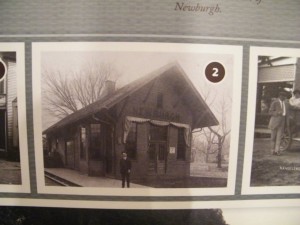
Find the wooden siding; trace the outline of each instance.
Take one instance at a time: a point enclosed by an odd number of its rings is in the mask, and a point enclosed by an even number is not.
[[[258,83],[275,82],[290,81],[294,81],[295,79],[295,75],[296,65],[281,65],[283,66],[279,66],[267,67],[259,68],[258,73]]]
[[[193,120],[192,112],[183,100],[174,88],[171,82],[166,82],[153,81],[129,97],[126,103],[126,99],[117,106],[118,122],[116,128],[116,134],[119,141],[116,145],[116,167],[117,177],[119,177],[119,167],[118,163],[120,159],[121,154],[125,149],[121,141],[123,136],[123,122],[126,116],[132,116],[169,121],[165,118],[159,118],[159,115],[156,115],[148,117],[145,115],[140,115],[137,108],[141,108],[159,110],[169,112],[169,116],[173,113],[175,114],[176,122],[183,123],[191,125]],[[171,176],[184,177],[189,175],[190,153],[190,147],[186,147],[186,160],[177,160],[177,148],[178,128],[169,125],[168,139],[166,142],[167,149],[169,152],[170,147],[175,147],[175,154],[167,154],[167,168],[165,168],[165,162],[158,162],[157,169],[158,174]],[[149,159],[149,123],[141,123],[138,128],[137,149],[137,156],[136,160],[132,160],[132,178],[142,178],[154,172],[149,171],[149,167],[151,167]],[[163,106],[159,109],[157,107],[157,97],[159,93],[163,94]]]
[[[8,152],[13,146],[13,101],[17,96],[17,82],[16,67],[16,63],[14,62],[8,62],[7,84],[7,122],[8,142]]]

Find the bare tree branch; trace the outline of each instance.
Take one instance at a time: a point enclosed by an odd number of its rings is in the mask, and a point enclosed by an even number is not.
[[[101,62],[101,63],[88,64],[80,70],[76,72],[72,71],[68,74],[67,73],[63,74],[59,71],[49,71],[45,70],[42,75],[46,86],[44,96],[46,110],[55,116],[62,118],[100,99],[106,79],[116,81],[120,74],[120,73],[112,63]]]
[[[206,142],[204,151],[206,155],[206,159],[208,159],[208,155],[212,154],[217,153],[217,163],[219,168],[221,168],[222,155],[223,149],[225,145],[227,137],[230,135],[231,130],[229,126],[230,121],[227,116],[230,114],[231,106],[231,99],[224,95],[217,103],[216,101],[218,92],[215,90],[206,87],[202,87],[202,95],[204,100],[209,106],[213,107],[215,114],[219,121],[219,125],[217,126],[204,128],[201,132]]]

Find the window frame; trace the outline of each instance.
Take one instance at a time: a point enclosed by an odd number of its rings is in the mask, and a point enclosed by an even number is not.
[[[136,160],[137,158],[137,145],[138,127],[138,123],[134,122],[132,122],[131,125],[126,141],[125,146],[125,151],[130,159],[132,159]],[[134,137],[134,141],[128,140],[128,138],[132,136],[131,132],[133,132],[132,126],[135,126],[134,131],[135,132]]]
[[[80,160],[86,160],[87,156],[87,128],[83,126],[81,127],[80,128]],[[83,141],[83,128],[85,130],[85,134],[84,132],[85,137]]]
[[[102,127],[101,123],[91,123],[89,127],[90,131],[89,139],[89,143],[90,159],[95,160],[102,160],[103,158],[103,140],[101,136],[101,133]],[[95,134],[97,134],[96,139],[100,143],[96,143],[100,145],[99,146],[95,145],[94,139],[92,138],[95,138]],[[97,125],[100,127],[98,128],[93,128],[93,125]],[[98,149],[98,151],[95,151],[95,149]],[[95,132],[95,131],[99,131],[100,132]]]
[[[185,131],[184,128],[178,128],[177,131],[178,129],[177,140],[177,151],[176,158],[177,160],[181,160],[185,161],[186,159],[186,155],[187,147],[185,141],[184,135]]]

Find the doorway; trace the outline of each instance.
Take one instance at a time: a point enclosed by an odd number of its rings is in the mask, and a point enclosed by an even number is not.
[[[112,175],[113,171],[113,136],[114,138],[113,130],[111,125],[106,125],[105,128],[105,172],[107,176],[108,176]]]
[[[73,169],[75,169],[75,155],[74,140],[68,140],[67,142],[66,140],[65,147],[65,162],[66,168]]]
[[[151,124],[150,126],[150,130],[149,151],[149,161],[148,174],[151,175],[157,175],[164,174],[166,173],[167,165],[167,144],[168,130],[168,126],[156,126]]]

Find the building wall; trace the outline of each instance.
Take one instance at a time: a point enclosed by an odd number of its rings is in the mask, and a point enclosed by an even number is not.
[[[116,158],[118,163],[122,152],[125,148],[123,141],[123,132],[124,134],[123,124],[126,116],[134,116],[143,118],[147,118],[165,121],[169,121],[188,124],[191,125],[192,121],[192,115],[188,108],[184,103],[180,101],[180,97],[173,88],[172,83],[160,82],[158,81],[153,84],[152,82],[147,85],[129,97],[128,101],[125,100],[117,106],[117,113],[122,114],[118,117],[118,121],[116,131],[117,139],[116,150]],[[149,139],[149,123],[138,124],[137,153],[137,159],[132,161],[132,177],[142,177],[149,173],[148,169],[149,167],[148,153]],[[167,148],[175,147],[175,154],[168,154],[167,161],[166,175],[183,176],[189,175],[190,151],[190,147],[186,147],[186,160],[177,160],[177,144],[178,128],[169,125],[169,137],[167,143]],[[157,109],[157,97],[158,93],[163,93],[163,105],[162,109]],[[162,118],[159,117],[159,114],[153,115],[147,114],[147,110],[158,110],[163,111]],[[158,172],[163,172],[164,168],[163,162],[158,165]],[[117,176],[119,176],[119,164],[116,165]],[[169,119],[167,118],[169,114]]]
[[[149,125],[146,123],[142,123],[144,124],[139,124],[137,128],[138,133],[137,144],[137,154],[136,159],[131,159],[132,163],[132,174],[130,174],[134,177],[141,177],[148,173],[148,147]],[[120,144],[122,145],[118,145],[117,154],[117,162],[119,162],[121,153],[124,149],[125,148],[124,144]],[[119,163],[117,163],[117,172],[119,173],[120,169],[119,168]]]
[[[119,162],[121,157],[121,153],[126,149],[123,140],[124,131],[123,127],[126,116],[130,116],[182,123],[192,125],[192,114],[181,98],[173,87],[171,83],[167,82],[153,81],[143,87],[139,90],[110,109],[109,114],[116,119],[116,125],[114,133],[114,143],[111,149],[115,148],[112,156],[114,163],[113,171],[111,175],[120,178],[120,173]],[[75,162],[74,169],[92,176],[97,176],[106,175],[105,164],[105,160],[92,160],[88,155],[88,150],[85,160],[80,158],[80,124],[74,124],[68,129],[62,129],[57,135],[58,142],[57,149],[65,165],[66,159],[65,151],[66,140],[74,139],[75,157]],[[177,159],[177,150],[178,128],[174,126],[168,126],[168,138],[166,142],[168,152],[166,161],[158,161],[157,170],[157,174],[162,175],[181,177],[189,175],[190,159],[190,147],[186,147],[186,154],[185,159]],[[137,152],[136,159],[131,159],[132,163],[132,178],[143,178],[154,175],[150,169],[149,152],[149,137],[150,123],[140,123],[137,127],[138,136],[137,137]],[[157,97],[160,92],[163,96],[163,105],[160,109],[157,105]],[[89,124],[89,118],[86,118],[84,123]],[[169,152],[170,148],[175,149],[174,153]],[[87,133],[87,139],[89,139],[89,133]],[[97,117],[101,117],[100,113]]]
[[[182,176],[189,174],[190,162],[190,147],[186,147],[187,150],[186,151],[185,160],[179,159],[177,159],[177,153],[178,129],[175,127],[170,127],[169,130],[169,136],[170,134],[169,143],[169,147],[175,147],[175,153],[173,154],[169,153],[168,157],[168,161],[172,163],[168,163],[167,173],[171,175]]]

